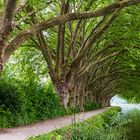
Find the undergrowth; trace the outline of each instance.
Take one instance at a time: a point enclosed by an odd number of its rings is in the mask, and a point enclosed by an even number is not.
[[[59,98],[51,85],[43,85],[45,86],[37,85],[33,84],[31,88],[31,85],[26,86],[21,83],[17,83],[19,82],[18,80],[15,84],[1,79],[0,82],[0,127],[2,128],[9,127],[13,127],[22,125],[32,123],[38,120],[43,120],[48,118],[52,118],[60,116],[63,116],[65,113],[64,109],[61,107]]]
[[[53,84],[48,84],[44,85],[31,81],[26,84],[20,81],[15,79],[1,78],[0,81],[0,128],[6,128],[19,126],[33,123],[37,121],[46,119],[51,118],[53,118],[66,115],[71,115],[74,113],[78,113],[78,107],[75,111],[69,108],[66,110],[62,109],[64,108],[60,105],[60,99],[58,95],[55,91],[52,85]],[[95,103],[85,108],[85,111],[92,110],[98,107],[96,105]]]
[[[111,108],[105,112],[91,118],[83,122],[77,123],[75,123],[70,126],[59,129],[47,134],[42,135],[32,138],[28,139],[31,140],[106,140],[104,139],[111,140],[125,140],[125,129],[121,126],[123,125],[128,122],[127,121],[120,113],[117,113],[121,110],[118,108]]]

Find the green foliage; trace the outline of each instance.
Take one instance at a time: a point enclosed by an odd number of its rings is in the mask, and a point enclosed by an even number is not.
[[[0,80],[0,106],[4,109],[2,110],[7,110],[14,111],[18,109],[20,104],[20,102],[18,100],[18,96],[16,92],[17,91],[16,87],[14,87],[5,81],[4,80]]]
[[[131,73],[130,71],[130,75],[126,75],[124,79],[121,80],[122,87],[120,92],[119,95],[120,97],[126,99],[128,102],[133,103],[140,103],[140,85],[139,87],[140,83],[140,79],[139,74],[140,66],[138,63],[136,67]]]
[[[46,85],[42,86],[40,85],[34,84],[34,86],[28,85],[26,86],[19,82],[21,81],[12,80],[7,81],[3,79],[3,81],[1,78],[0,85],[0,127],[11,127],[18,126],[24,124],[28,124],[34,122],[38,120],[43,120],[49,118],[51,118],[64,115],[66,113],[63,109],[60,104],[59,98],[51,85]],[[13,81],[18,83],[15,84],[11,82],[13,82]]]
[[[15,126],[30,123],[40,119],[51,118],[56,116],[60,116],[66,114],[72,114],[74,110],[68,109],[65,113],[59,103],[59,98],[54,91],[52,86],[45,85],[48,82],[50,82],[50,79],[47,66],[42,54],[41,50],[39,46],[39,42],[36,36],[32,36],[21,46],[9,60],[5,67],[5,71],[3,73],[3,77],[7,80],[0,80],[0,102],[1,118],[2,122],[1,126],[4,127]],[[123,9],[120,15],[116,19],[110,27],[107,32],[94,43],[91,49],[95,55],[103,49],[106,45],[110,44],[114,44],[113,47],[108,49],[103,55],[107,54],[111,54],[115,51],[126,50],[118,56],[112,58],[107,61],[108,64],[102,63],[103,66],[110,64],[114,64],[116,68],[114,70],[112,65],[109,67],[110,71],[117,70],[118,76],[113,76],[118,83],[124,85],[118,88],[122,90],[113,91],[113,95],[119,91],[120,96],[134,102],[140,102],[140,81],[138,73],[140,69],[139,60],[140,62],[140,51],[139,47],[140,41],[140,34],[139,21],[140,17],[139,12],[139,5]],[[30,0],[28,3],[15,18],[16,26],[14,30],[10,35],[8,43],[10,42],[19,31],[26,29],[36,23],[33,21],[35,18],[35,22],[40,22],[44,20],[48,20],[61,14],[61,7],[59,2],[55,0],[46,2],[45,0]],[[70,0],[70,12],[79,12],[98,9],[114,1],[112,0],[92,0],[88,1],[84,0],[81,4],[81,0]],[[78,35],[75,41],[75,46],[78,53],[79,53],[82,45],[82,40],[86,40],[86,38],[90,33],[92,28],[97,26],[102,17],[92,19],[87,20],[80,22],[82,23],[79,27]],[[58,27],[54,27],[43,31],[44,36],[52,58],[52,67],[55,68],[57,55],[57,35]],[[66,56],[72,41],[71,40],[73,33],[76,29],[77,25],[77,21],[72,21],[68,26],[66,25],[65,41],[64,46],[64,53]],[[85,111],[94,109],[98,106],[93,102],[84,104]],[[70,57],[68,58],[67,71],[71,70],[71,66],[73,59],[70,52]],[[3,10],[3,3],[1,0],[0,5],[0,12],[4,11]],[[64,73],[58,72],[57,78]],[[136,74],[134,78],[132,78],[132,74]],[[78,112],[78,108],[76,108],[75,112]],[[81,28],[82,25],[85,28]],[[102,72],[100,75],[104,75]],[[122,76],[123,73],[126,76]],[[102,85],[103,83],[98,82]],[[21,23],[21,18],[23,20]],[[103,25],[106,23],[104,21]],[[32,13],[31,15],[28,13]],[[100,73],[100,69],[99,72],[96,73]],[[106,94],[108,94],[109,90]]]
[[[114,63],[114,67],[119,69],[118,72],[118,78],[116,78],[116,82],[117,80],[119,84],[119,90],[117,91],[121,97],[125,98],[126,99],[130,102],[136,102],[136,103],[140,102],[140,85],[139,81],[140,81],[139,77],[140,65],[140,46],[139,48],[140,40],[140,36],[139,31],[140,31],[139,27],[140,25],[138,21],[140,17],[139,12],[140,12],[139,5],[135,5],[137,6],[124,8],[110,27],[98,41],[96,42],[95,47],[98,51],[99,50],[104,47],[104,44],[108,44],[113,43],[114,45],[112,48],[108,49],[108,53],[111,54],[111,51],[120,50],[124,50],[116,58],[112,59],[109,60],[109,64]],[[112,64],[111,69],[113,69],[113,65]],[[113,76],[115,77],[115,73]]]
[[[5,77],[4,74],[2,79],[1,77],[0,84],[0,127],[11,127],[20,126],[20,125],[32,123],[38,120],[42,120],[46,119],[51,118],[62,116],[67,114],[71,114],[79,112],[78,107],[75,111],[69,108],[65,111],[61,105],[60,104],[60,100],[51,83],[45,84],[40,84],[36,82],[32,81],[32,79],[25,83],[19,80],[13,79],[15,78],[11,78]],[[86,111],[95,109],[95,105],[91,106],[85,104],[85,109]]]
[[[140,131],[139,132],[140,128],[140,110],[138,109],[134,109],[129,111],[125,114],[125,117],[130,120],[129,121],[126,125],[124,125],[125,129],[126,127],[127,139],[133,140],[134,139],[138,140],[136,139],[139,139],[139,135]]]
[[[87,111],[93,110],[99,108],[95,101],[91,102],[86,102],[84,105],[84,110]]]
[[[34,84],[34,83],[38,84],[42,84],[43,79],[45,76],[45,79],[49,79],[47,66],[46,67],[46,62],[44,60],[40,51],[32,47],[28,48],[29,47],[25,46],[23,47],[22,47],[17,50],[16,51],[14,55],[9,59],[4,68],[3,74],[2,76],[6,79],[13,79],[13,80],[17,79],[17,80],[22,82],[24,86],[25,85],[30,85],[30,86]],[[51,80],[48,80],[48,81],[49,82]]]
[[[35,48],[22,47],[16,51],[14,55],[10,58],[6,65],[1,78],[0,81],[0,107],[1,113],[0,120],[0,127],[11,127],[32,123],[38,120],[43,120],[48,118],[52,118],[62,116],[66,114],[71,114],[79,112],[79,109],[77,108],[73,110],[69,108],[65,111],[64,110],[60,104],[60,100],[59,97],[55,91],[50,81],[50,77],[48,75],[48,70],[45,63],[45,65],[44,66],[45,61],[43,59],[40,51],[35,49]],[[85,111],[96,109],[96,105],[94,103],[90,104],[89,103],[85,104]]]

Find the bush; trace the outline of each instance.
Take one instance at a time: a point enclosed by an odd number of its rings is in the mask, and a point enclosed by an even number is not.
[[[41,120],[62,116],[68,114],[78,113],[79,111],[77,106],[77,108],[73,110],[69,107],[65,112],[62,106],[60,105],[60,101],[59,97],[51,84],[43,85],[39,84],[36,82],[31,80],[26,83],[23,82],[15,79],[6,77],[0,80],[0,127],[4,128],[7,127],[13,127],[31,123]],[[93,110],[93,109],[97,108],[96,104],[94,102],[90,103],[87,103],[84,105],[85,111]]]
[[[38,84],[34,83],[26,85],[24,85],[19,81],[13,80],[9,81],[2,79],[1,78],[0,85],[0,127],[9,127],[20,126],[20,125],[32,123],[38,120],[42,120],[59,116],[64,116],[65,112],[61,106],[60,103],[59,98],[55,92],[51,84],[42,86]]]
[[[87,111],[88,111],[99,108],[97,104],[95,103],[97,102],[92,101],[94,102],[86,102],[84,105],[84,110]]]
[[[14,87],[5,81],[3,80],[1,80],[0,83],[0,105],[3,110],[8,110],[13,111],[18,110],[20,103],[16,94],[16,89],[17,91],[16,87]]]

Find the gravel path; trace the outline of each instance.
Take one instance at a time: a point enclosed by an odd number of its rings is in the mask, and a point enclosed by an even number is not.
[[[56,128],[60,128],[71,124],[73,121],[74,120],[74,116],[64,116],[66,117],[54,118],[56,119],[51,119],[44,121],[38,122],[31,125],[28,125],[20,127],[12,128],[8,129],[4,129],[0,131],[0,140],[27,140],[28,137],[34,136],[48,132],[49,132],[56,129]],[[98,114],[103,112],[107,110],[109,108],[103,108],[105,109],[100,109],[93,111],[87,112],[83,112],[75,115],[75,118],[76,122],[79,122],[87,119]]]

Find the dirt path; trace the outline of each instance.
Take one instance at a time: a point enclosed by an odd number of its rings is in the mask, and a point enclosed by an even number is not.
[[[3,130],[0,134],[0,140],[27,140],[28,137],[34,136],[48,132],[49,132],[57,128],[60,128],[69,125],[73,122],[74,118],[74,116],[66,116],[64,117],[57,118],[53,119],[50,119],[45,121],[39,122],[34,124],[21,127],[6,129]],[[103,112],[107,110],[109,108],[103,108],[105,109],[101,109],[93,111],[88,112],[84,112],[77,114],[76,113],[75,119],[76,117],[76,122],[79,122],[96,115]]]

